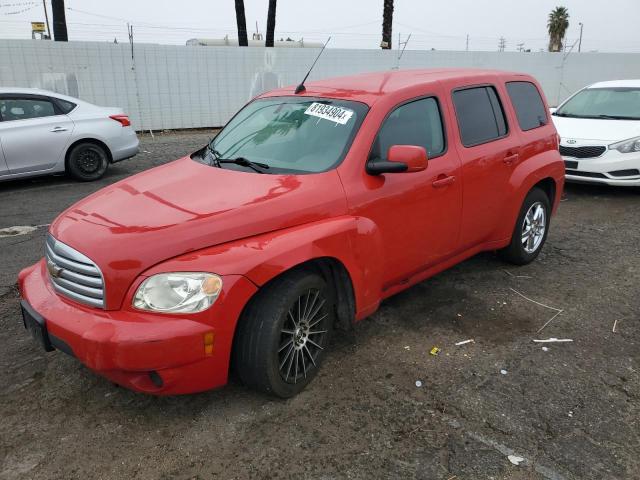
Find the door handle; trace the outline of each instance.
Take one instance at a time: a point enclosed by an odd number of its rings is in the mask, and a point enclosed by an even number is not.
[[[54,133],[67,131],[67,128],[62,127],[58,126],[57,126],[52,129],[49,131]]]
[[[455,179],[455,176],[448,176],[440,175],[432,184],[434,188],[440,188],[445,187],[454,183]]]
[[[507,165],[511,165],[518,160],[519,156],[518,152],[513,154],[508,154],[508,155],[504,157],[503,162]]]

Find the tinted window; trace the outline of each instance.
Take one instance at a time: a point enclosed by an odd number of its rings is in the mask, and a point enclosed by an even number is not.
[[[507,126],[503,110],[494,87],[475,87],[454,92],[453,97],[460,132],[463,145],[467,147],[487,142],[504,136],[507,132]]]
[[[34,118],[52,116],[56,114],[53,105],[50,101],[37,99],[4,98],[0,100],[0,113],[3,121],[8,121]]]
[[[515,110],[520,128],[524,131],[534,129],[547,124],[547,115],[545,107],[539,92],[535,85],[529,82],[508,82],[507,87],[508,93]]]
[[[438,104],[434,98],[425,98],[401,106],[395,109],[385,121],[379,132],[374,144],[371,155],[372,158],[385,159],[389,148],[394,145],[411,145],[424,146],[430,159],[443,153],[445,149],[445,142],[442,121]]]
[[[66,114],[72,111],[76,106],[76,104],[71,102],[60,99],[56,99],[56,102],[60,108],[61,112],[65,114]]]

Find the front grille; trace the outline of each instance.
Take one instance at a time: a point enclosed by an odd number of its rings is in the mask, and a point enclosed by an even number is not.
[[[592,146],[570,147],[561,145],[559,149],[561,155],[581,159],[598,157],[605,153],[608,147],[602,146]]]
[[[566,170],[566,174],[576,176],[586,177],[593,178],[607,178],[606,175],[600,173],[592,172],[588,172],[573,170]]]
[[[73,300],[99,308],[104,308],[104,284],[102,274],[97,265],[87,257],[76,250],[48,235],[46,243],[45,255],[49,277],[54,288],[57,292]]]

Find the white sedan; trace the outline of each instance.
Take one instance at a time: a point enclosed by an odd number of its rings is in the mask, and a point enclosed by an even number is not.
[[[567,181],[598,183],[611,185],[640,186],[640,80],[620,80],[596,83],[577,92],[558,107],[553,113],[553,121],[561,138],[560,143],[560,152],[565,162]]]
[[[34,89],[0,88],[0,181],[23,177],[65,172],[82,181],[92,181],[102,177],[110,164],[134,156],[138,151],[138,139],[127,115],[119,108],[100,107],[74,98],[43,90]]]

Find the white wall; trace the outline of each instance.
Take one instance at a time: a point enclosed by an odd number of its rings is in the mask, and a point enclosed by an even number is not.
[[[299,83],[317,54],[318,49],[280,49],[225,47],[193,47],[146,44],[135,45],[133,63],[130,45],[90,42],[55,42],[35,40],[0,40],[0,86],[39,87],[75,96],[96,104],[122,107],[130,115],[136,129],[167,129],[221,126],[253,95],[274,87]],[[640,54],[574,53],[570,55],[543,53],[415,51],[406,51],[400,63],[400,68],[463,67],[492,68],[530,73],[540,81],[551,105],[555,105],[575,90],[596,81],[611,79],[640,78]],[[397,51],[326,49],[310,79],[394,68],[397,63]]]

